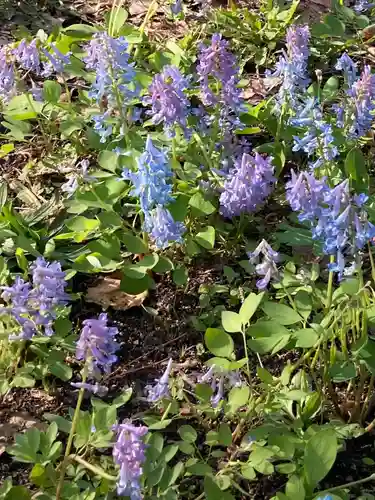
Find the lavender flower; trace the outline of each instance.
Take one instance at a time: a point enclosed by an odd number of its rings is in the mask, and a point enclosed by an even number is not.
[[[110,111],[106,111],[105,113],[101,114],[96,114],[91,117],[94,123],[94,129],[96,133],[100,136],[100,142],[105,143],[108,137],[110,137],[113,131],[113,127],[110,121]]]
[[[266,289],[271,279],[278,279],[278,272],[276,263],[278,262],[278,253],[272,249],[272,247],[263,239],[253,252],[249,252],[248,256],[251,263],[257,263],[255,270],[257,274],[264,277],[256,282],[256,286],[257,284],[258,289],[262,290]],[[262,256],[262,262],[260,260]]]
[[[226,217],[233,217],[245,213],[250,213],[256,211],[259,207],[271,193],[276,179],[274,176],[274,168],[272,164],[272,157],[264,158],[257,152],[254,157],[246,153],[242,157],[241,161],[237,161],[235,167],[230,173],[224,184],[224,189],[220,197],[221,213]]]
[[[201,92],[202,101],[205,105],[210,106],[220,103],[226,108],[236,112],[242,107],[241,91],[238,89],[239,73],[236,58],[228,49],[229,43],[222,39],[222,35],[217,33],[212,36],[211,45],[207,46],[201,45],[199,56],[199,63],[197,69]],[[221,86],[218,96],[211,89],[210,82],[213,77]]]
[[[39,51],[37,47],[37,42],[34,38],[29,44],[24,38],[13,52],[16,58],[16,60],[20,65],[24,69],[32,71],[39,75],[41,71],[41,66],[39,54]]]
[[[149,232],[157,248],[163,249],[169,246],[170,242],[174,242],[182,244],[183,240],[182,236],[186,229],[185,225],[181,222],[175,221],[174,220],[169,210],[159,205],[151,212],[151,214],[146,216],[145,220],[144,229]]]
[[[177,0],[169,6],[173,15],[175,16],[179,15],[182,11],[183,10],[182,5],[182,0]]]
[[[2,102],[7,103],[14,94],[15,96],[15,77],[14,68],[12,64],[7,62],[7,56],[6,51],[4,48],[0,50],[0,103]]]
[[[93,384],[92,384],[80,382],[76,383],[71,383],[70,385],[75,388],[79,389],[83,389],[101,397],[105,396],[108,392],[108,388],[97,383]]]
[[[50,337],[54,332],[52,327],[54,319],[56,318],[56,307],[65,304],[68,300],[68,296],[65,292],[65,288],[67,284],[65,280],[65,274],[61,269],[60,263],[56,262],[49,263],[40,257],[30,267],[32,274],[32,288],[30,283],[26,283],[22,278],[17,277],[14,283],[11,287],[2,287],[3,292],[2,297],[8,305],[3,311],[10,314],[17,321],[21,328],[20,336],[11,335],[9,338],[13,340],[25,339],[30,340],[43,326],[43,334]]]
[[[360,14],[371,8],[375,7],[375,3],[372,3],[367,0],[357,0],[354,6],[354,9],[356,13]]]
[[[43,89],[34,84],[32,84],[31,93],[33,97],[34,100],[38,102],[42,102],[43,100]]]
[[[293,26],[288,29],[286,38],[287,42],[287,50],[282,53],[276,65],[274,73],[267,72],[268,76],[277,77],[283,79],[277,96],[275,110],[279,115],[284,104],[289,103],[292,109],[295,108],[301,95],[307,87],[310,81],[307,70],[307,65],[309,53],[308,45],[310,34],[308,26]]]
[[[169,137],[174,135],[173,126],[178,125],[188,134],[187,121],[187,117],[189,113],[189,102],[184,92],[188,87],[188,83],[187,79],[183,77],[177,67],[171,66],[166,66],[161,73],[155,75],[149,89],[151,96],[144,100],[145,104],[152,104],[152,110],[148,113],[153,115],[152,120],[155,125],[163,122]]]
[[[63,54],[52,42],[51,46],[53,53],[48,52],[47,50],[43,48],[41,49],[48,61],[47,63],[44,63],[44,67],[43,69],[42,76],[48,77],[54,72],[59,73],[63,73],[66,65],[70,64],[70,57],[71,53]]]
[[[354,119],[349,131],[350,134],[354,137],[360,137],[366,134],[367,131],[370,130],[374,118],[375,102],[375,75],[371,73],[371,69],[370,66],[365,66],[360,78],[353,85],[350,94],[354,107]]]
[[[114,339],[118,333],[118,329],[114,327],[108,327],[107,322],[107,314],[101,313],[98,319],[88,319],[83,322],[83,327],[76,349],[76,358],[88,363],[89,376],[93,376],[97,375],[102,371],[106,373],[110,372],[112,364],[117,361],[117,357],[114,353],[118,350],[118,345]]]
[[[353,61],[347,53],[344,53],[338,60],[335,66],[335,69],[340,70],[344,73],[344,77],[346,84],[350,87],[353,85],[357,77],[357,64],[353,62]]]
[[[122,178],[131,180],[135,188],[131,191],[131,195],[139,197],[141,208],[144,214],[148,214],[152,208],[158,205],[164,205],[172,201],[170,194],[172,189],[171,185],[167,183],[167,179],[173,175],[165,153],[154,146],[150,137],[148,136],[144,153],[138,158],[138,172],[133,172],[125,168],[122,173]]]
[[[148,392],[147,400],[150,402],[156,402],[162,399],[170,396],[169,385],[169,378],[172,366],[173,360],[169,359],[167,367],[163,374],[161,378],[155,380],[156,384],[157,385],[153,386],[149,385],[145,387]]]
[[[84,60],[88,68],[96,71],[96,79],[89,94],[93,98],[100,104],[103,97],[107,98],[110,107],[118,107],[119,99],[123,106],[123,110],[126,110],[126,105],[130,99],[137,95],[137,90],[134,86],[135,72],[132,65],[129,61],[128,44],[124,37],[114,38],[105,32],[94,34],[93,38],[87,46],[87,56]]]
[[[148,431],[147,427],[143,426],[137,427],[132,425],[130,421],[126,421],[115,426],[114,429],[117,433],[117,439],[113,449],[113,457],[115,462],[120,468],[120,476],[117,485],[117,494],[120,496],[128,496],[132,500],[142,500],[140,480],[142,475],[142,466],[145,460],[145,452],[146,446],[142,439],[146,435]]]
[[[211,399],[211,404],[213,408],[217,408],[219,404],[224,398],[226,389],[227,391],[234,387],[240,387],[242,383],[239,372],[237,371],[228,372],[224,372],[214,365],[212,365],[206,373],[198,378],[198,383],[210,383],[211,388],[213,392]]]
[[[70,196],[74,194],[74,192],[78,189],[80,182],[89,183],[96,181],[96,178],[88,174],[89,162],[88,160],[82,160],[79,165],[77,170],[73,173],[67,177],[67,181],[62,185],[61,184],[61,189],[63,192],[67,192]]]
[[[312,237],[322,242],[322,252],[327,255],[336,255],[336,262],[329,265],[329,269],[339,273],[339,280],[346,273],[345,266],[345,256],[353,257],[363,248],[368,241],[375,237],[375,226],[368,221],[363,205],[366,199],[366,195],[350,196],[349,185],[347,179],[332,189],[328,185],[325,179],[317,180],[312,174],[300,173],[298,177],[292,171],[292,179],[287,185],[287,198],[293,210],[300,211],[299,217],[300,221],[309,221],[312,229]]]

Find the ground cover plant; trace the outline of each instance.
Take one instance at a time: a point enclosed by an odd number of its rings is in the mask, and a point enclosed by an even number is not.
[[[269,498],[280,500],[374,499],[375,478],[373,453],[375,358],[375,295],[373,162],[375,98],[373,3],[359,1],[350,7],[334,1],[331,10],[309,26],[302,21],[299,2],[264,1],[254,10],[235,5],[207,10],[205,19],[178,40],[157,41],[146,33],[159,5],[152,1],[140,27],[129,24],[122,2],[115,2],[101,23],[68,25],[48,33],[23,31],[22,37],[0,49],[1,172],[0,195],[0,393],[4,401],[19,390],[69,394],[68,403],[55,412],[43,411],[43,422],[17,434],[1,456],[26,466],[26,484],[13,477],[3,477],[0,499],[83,500],[126,498],[202,499]],[[140,328],[129,340],[124,334],[130,311],[117,320],[116,309],[137,306],[145,318],[157,324],[160,313],[154,299],[164,293],[178,333],[166,342],[167,352],[148,373],[146,333]],[[200,266],[215,273],[194,287],[195,305],[186,316],[180,309]],[[133,343],[140,345],[140,377],[123,368]],[[170,23],[182,21],[188,6],[178,2],[162,6]],[[357,447],[360,465],[354,477],[351,468],[338,472],[343,456],[352,461]],[[102,307],[87,306],[94,289]]]

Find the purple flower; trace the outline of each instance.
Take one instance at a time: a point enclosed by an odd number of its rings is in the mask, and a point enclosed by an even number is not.
[[[96,181],[96,178],[88,174],[89,162],[88,160],[82,160],[79,165],[78,169],[72,174],[67,177],[68,181],[61,185],[61,190],[68,193],[69,195],[73,195],[76,190],[78,189],[79,185],[79,181],[89,183]]]
[[[162,72],[154,76],[153,80],[149,88],[152,97],[145,98],[145,104],[152,104],[152,110],[148,113],[153,115],[152,120],[154,124],[164,123],[166,130],[170,136],[174,135],[173,127],[178,124],[187,134],[187,117],[189,113],[189,101],[184,93],[188,87],[188,83],[187,79],[183,77],[178,68],[171,66],[165,66]]]
[[[217,33],[212,36],[211,44],[209,46],[201,45],[197,70],[200,85],[202,102],[207,106],[211,106],[219,103],[230,110],[236,112],[241,111],[243,103],[241,97],[241,91],[238,87],[239,76],[239,71],[235,57],[228,49],[229,43],[222,39],[222,35]],[[211,87],[211,81],[213,77],[220,86],[219,95],[215,94]]]
[[[171,241],[172,242],[183,244],[183,240],[182,236],[186,229],[185,225],[181,222],[174,220],[169,210],[159,205],[149,214],[145,217],[144,229],[149,232],[157,248],[163,249],[169,246]]]
[[[350,94],[354,108],[353,110],[354,118],[350,127],[349,132],[353,137],[360,137],[366,134],[370,129],[374,119],[375,101],[375,75],[371,73],[371,69],[370,66],[365,66],[360,78],[354,83],[351,89]]]
[[[48,52],[47,50],[43,48],[41,49],[48,61],[47,63],[44,63],[44,67],[43,69],[42,76],[48,77],[54,72],[59,73],[63,73],[66,65],[70,64],[70,57],[71,53],[63,54],[52,42],[51,46],[53,53]]]
[[[175,2],[170,5],[170,7],[172,14],[176,16],[180,14],[182,11],[183,10],[182,5],[182,0],[176,0]]]
[[[0,102],[8,102],[13,95],[15,95],[15,77],[14,68],[12,64],[7,62],[7,56],[6,51],[4,48],[0,50]]]
[[[105,143],[108,137],[110,137],[113,131],[113,125],[108,121],[110,118],[110,111],[107,111],[102,114],[96,114],[91,117],[94,123],[94,129],[96,133],[100,136],[100,142]]]
[[[83,389],[101,397],[105,396],[108,392],[108,388],[97,383],[93,384],[92,384],[80,382],[76,383],[71,383],[70,385],[75,388],[79,389]]]
[[[34,100],[38,102],[42,102],[43,100],[43,89],[40,87],[39,87],[34,84],[32,84],[31,93],[33,97]]]
[[[289,103],[293,110],[297,105],[299,98],[307,87],[310,81],[308,76],[307,67],[309,52],[308,45],[310,34],[308,26],[292,26],[288,28],[286,37],[287,45],[287,49],[278,60],[274,73],[266,72],[269,76],[281,78],[282,82],[278,94],[276,101],[276,112],[280,113],[284,104]]]
[[[335,69],[340,70],[344,73],[345,83],[350,87],[353,85],[357,77],[357,64],[353,62],[353,61],[347,53],[344,53],[338,60],[335,66]]]
[[[354,6],[354,8],[355,12],[359,14],[368,10],[371,8],[375,7],[375,3],[372,3],[367,0],[357,0]]]
[[[168,364],[161,378],[155,380],[156,384],[153,386],[149,385],[145,387],[148,392],[147,400],[150,402],[156,402],[162,399],[170,396],[169,385],[169,378],[172,366],[173,360],[169,358]]]
[[[258,275],[263,276],[263,278],[257,281],[256,286],[257,284],[258,289],[262,290],[266,289],[271,279],[278,279],[278,275],[279,276],[276,263],[278,262],[278,253],[272,249],[272,247],[263,239],[253,252],[249,252],[248,256],[251,263],[257,263],[255,270]]]
[[[117,483],[117,494],[120,496],[128,496],[132,500],[141,500],[142,498],[140,479],[142,475],[142,466],[146,459],[145,454],[146,446],[143,441],[143,437],[147,434],[148,428],[144,426],[137,427],[132,425],[130,421],[126,421],[113,427],[117,434],[117,439],[113,449],[113,457],[115,462],[120,468],[120,472],[119,479]]]
[[[213,392],[211,399],[211,403],[213,408],[217,408],[219,404],[224,398],[226,389],[227,391],[234,387],[238,387],[242,386],[242,382],[238,371],[232,371],[226,372],[219,369],[216,365],[212,365],[206,373],[198,378],[198,383],[210,383],[211,388]]]
[[[4,301],[8,303],[12,303],[12,306],[23,311],[27,311],[27,303],[28,303],[31,286],[30,283],[24,281],[21,277],[17,276],[12,286],[5,286],[1,287],[2,291],[1,297]]]
[[[261,206],[272,191],[276,179],[274,176],[274,168],[272,164],[272,157],[264,158],[257,152],[254,157],[246,153],[242,157],[241,161],[237,161],[235,168],[231,170],[224,184],[224,189],[220,197],[221,213],[226,217],[233,217],[245,213],[250,213],[256,211]]]
[[[110,372],[112,364],[118,360],[115,354],[118,348],[118,344],[114,340],[118,333],[118,329],[114,327],[108,327],[107,322],[107,314],[101,313],[98,319],[88,319],[83,322],[83,326],[80,337],[77,343],[76,352],[76,358],[88,363],[89,376],[94,376],[98,374],[102,371],[106,373]]]
[[[24,69],[32,71],[39,75],[41,71],[41,66],[40,62],[39,51],[37,47],[37,43],[36,39],[32,40],[29,44],[24,38],[13,52],[16,58],[16,60],[20,65]]]
[[[119,98],[125,110],[129,100],[139,93],[135,83],[135,72],[133,68],[133,64],[129,64],[130,56],[128,52],[128,43],[124,37],[114,38],[105,32],[95,33],[92,39],[86,47],[87,51],[87,56],[84,60],[88,68],[96,71],[96,79],[90,91],[89,95],[100,103],[103,97],[107,98],[109,106],[118,108]]]
[[[128,169],[124,169],[122,173],[122,178],[130,180],[134,186],[131,195],[139,197],[141,208],[145,215],[149,213],[151,209],[158,205],[163,206],[173,200],[170,195],[172,186],[166,182],[173,175],[167,158],[164,152],[156,148],[153,144],[150,136],[148,136],[146,142],[146,147],[144,153],[138,158],[138,168],[137,172],[133,172]]]

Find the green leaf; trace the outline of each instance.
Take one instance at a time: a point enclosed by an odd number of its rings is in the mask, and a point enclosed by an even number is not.
[[[345,34],[345,24],[332,14],[327,14],[323,19],[325,24],[331,29],[330,36],[341,37]]]
[[[231,446],[232,442],[232,434],[230,426],[226,423],[222,423],[219,427],[218,432],[218,439],[220,444],[224,446]]]
[[[347,381],[354,379],[357,375],[356,365],[350,361],[346,361],[342,362],[337,362],[330,367],[330,374],[334,383],[339,383]]]
[[[183,425],[178,429],[178,433],[183,441],[184,441],[188,443],[194,443],[196,440],[198,436],[196,431],[192,426],[188,425]]]
[[[147,273],[143,278],[139,279],[133,279],[125,275],[121,281],[120,288],[121,290],[132,295],[136,295],[141,293],[146,290],[154,288],[155,283],[151,277]]]
[[[215,231],[214,227],[210,226],[207,226],[204,230],[196,234],[195,240],[204,248],[209,250],[214,248],[215,240]]]
[[[206,216],[211,214],[215,212],[216,210],[215,206],[209,201],[205,200],[202,194],[199,192],[190,197],[189,204],[192,208],[192,215],[198,217]]]
[[[66,381],[70,380],[72,377],[72,368],[64,363],[59,361],[55,361],[53,364],[49,365],[50,372],[54,375],[61,380]]]
[[[98,228],[100,224],[97,219],[90,219],[83,216],[77,216],[66,222],[66,227],[72,231],[78,233],[82,232],[89,233],[94,231]]]
[[[333,99],[336,95],[339,87],[339,81],[337,77],[333,76],[331,76],[327,81],[324,86],[323,88],[322,95],[323,100],[329,100]]]
[[[113,7],[109,18],[109,25],[108,30],[111,36],[114,37],[119,34],[120,29],[122,28],[124,24],[128,17],[128,12],[124,9],[121,7]]]
[[[210,352],[216,356],[223,357],[230,357],[233,351],[234,347],[234,343],[232,337],[222,330],[214,328],[207,328],[205,335],[205,343]]]
[[[305,498],[305,491],[303,478],[296,475],[292,475],[294,476],[291,476],[286,485],[286,489],[285,490],[287,497],[291,500],[304,500]],[[293,464],[288,464],[291,465]]]
[[[345,161],[345,171],[348,176],[355,181],[360,181],[367,178],[367,174],[366,163],[365,158],[360,148],[355,147],[350,150],[347,155]]]
[[[7,183],[5,182],[0,182],[0,213],[1,211],[7,200]]]
[[[184,286],[187,282],[188,276],[188,272],[186,268],[187,267],[182,266],[175,268],[172,274],[173,282],[178,286]]]
[[[282,325],[290,325],[302,321],[302,319],[300,315],[290,307],[276,302],[268,302],[263,303],[262,308],[267,316],[275,320]]]
[[[298,312],[305,320],[307,320],[311,313],[312,309],[312,301],[311,296],[308,292],[304,290],[299,290],[301,291],[298,291],[294,298],[294,302]]]
[[[241,475],[245,478],[249,480],[253,480],[256,479],[256,474],[253,467],[249,464],[247,464],[241,467]]]
[[[196,463],[191,465],[186,468],[189,473],[199,477],[199,476],[204,477],[204,476],[212,474],[212,468],[207,464],[202,462],[198,462]]]
[[[99,153],[98,160],[99,165],[105,170],[115,173],[118,166],[118,155],[112,151],[104,150]]]
[[[159,260],[153,268],[153,271],[159,274],[163,274],[173,270],[174,266],[172,261],[168,258],[164,256],[160,255],[159,256]]]
[[[71,429],[71,422],[68,420],[58,415],[50,414],[51,413],[47,413],[43,414],[43,416],[47,421],[52,422],[56,422],[57,425],[59,430],[66,433],[68,435]]]
[[[141,238],[130,233],[123,232],[120,236],[120,238],[126,246],[128,251],[134,254],[144,254],[148,252],[148,248],[147,246]]]
[[[6,495],[5,494],[4,500],[31,500],[32,497],[31,494],[25,487],[21,486],[15,486],[10,489]]]
[[[239,314],[231,311],[222,311],[221,320],[222,320],[222,324],[224,328],[227,332],[235,333],[236,332],[241,332],[242,330],[242,325],[241,318]]]
[[[259,306],[264,296],[264,292],[258,293],[260,294],[251,293],[247,296],[240,309],[239,314],[242,324],[247,325]]]
[[[229,411],[232,413],[236,412],[240,407],[244,406],[248,403],[250,395],[250,389],[246,385],[242,387],[235,387],[230,390],[228,397],[228,401]]]
[[[324,429],[319,431],[310,438],[305,447],[304,462],[304,472],[307,483],[312,492],[317,485],[328,473],[331,469],[336,459],[338,446],[336,436],[334,431],[330,429]]]
[[[61,94],[61,88],[60,84],[55,81],[48,80],[43,82],[43,99],[48,102],[54,104],[59,102]]]
[[[233,496],[227,491],[222,491],[211,476],[206,475],[204,479],[204,492],[207,500],[235,500]]]
[[[302,328],[292,333],[293,338],[296,339],[296,347],[305,348],[309,348],[314,346],[317,341],[318,341],[319,337],[315,330],[311,328]]]

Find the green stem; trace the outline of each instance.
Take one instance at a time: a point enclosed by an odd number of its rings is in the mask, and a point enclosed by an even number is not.
[[[91,464],[79,456],[73,455],[69,455],[68,459],[70,460],[68,461],[75,461],[83,466],[95,474],[100,476],[110,481],[117,481],[117,477],[112,476],[106,473],[104,470],[97,466]]]
[[[170,402],[164,412],[161,418],[161,422],[165,420],[167,417],[172,405],[172,402]]]
[[[349,488],[356,485],[365,483],[370,481],[375,480],[375,473],[373,474],[372,474],[366,478],[360,480],[354,481],[338,486],[327,489],[319,492],[319,496],[321,496],[321,497],[327,493],[340,490],[343,489]]]
[[[139,31],[143,38],[143,36],[144,32],[148,22],[149,22],[156,11],[156,8],[158,4],[158,0],[153,0],[150,4],[145,17],[139,29]],[[134,55],[134,59],[136,59],[138,55],[140,50],[140,46],[138,46],[136,50]],[[133,44],[129,45],[129,54],[131,54],[133,48]]]
[[[195,133],[194,136],[194,138],[198,144],[202,152],[204,158],[209,168],[212,169],[213,167],[210,157],[207,152],[205,147],[200,136],[199,135]]]
[[[43,140],[48,151],[49,149],[50,151],[50,141],[47,135],[42,122],[39,117],[39,115],[34,106],[31,98],[29,93],[27,92],[26,91],[26,96],[31,108],[36,115],[36,119],[42,134]]]
[[[326,312],[328,312],[330,310],[332,302],[333,289],[333,285],[334,271],[330,271],[329,274],[327,290],[327,295]],[[330,263],[334,263],[334,257],[332,254],[330,257]]]
[[[77,403],[74,414],[71,429],[69,434],[68,441],[66,447],[63,461],[61,467],[59,480],[56,491],[56,500],[60,500],[62,490],[63,486],[66,469],[69,463],[69,457],[72,446],[75,433],[78,422],[81,404],[82,404],[85,389],[81,388],[79,392]],[[87,362],[83,370],[82,379],[82,383],[85,383],[88,375]]]
[[[251,381],[251,375],[249,358],[248,353],[247,343],[246,339],[246,335],[245,331],[242,330],[242,334],[244,347],[245,354],[247,362],[247,372],[249,383],[250,389],[252,384]]]
[[[371,271],[372,279],[375,283],[375,264],[373,255],[372,250],[372,248],[370,242],[368,242],[369,257],[370,259],[371,267]]]

